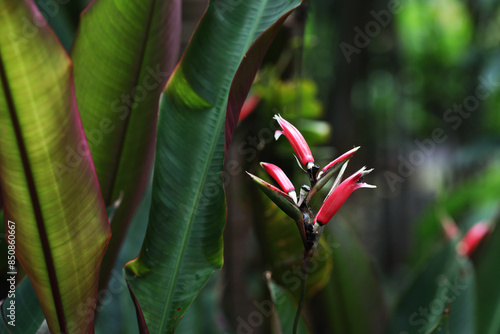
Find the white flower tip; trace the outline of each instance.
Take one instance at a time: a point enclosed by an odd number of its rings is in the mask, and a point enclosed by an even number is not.
[[[364,176],[368,174],[374,170],[374,168],[370,168],[372,169],[364,170],[362,173],[363,177]],[[365,169],[367,168],[365,167],[364,167]]]
[[[278,130],[276,130],[274,136],[275,140],[279,140],[278,139],[283,133],[282,131]]]
[[[377,188],[377,186],[368,184],[366,183],[360,183],[359,186],[363,188]]]
[[[368,174],[374,170],[373,168],[367,170],[366,167],[367,166],[363,166],[362,168],[355,173],[353,174],[356,175],[360,174],[362,178],[363,177]]]

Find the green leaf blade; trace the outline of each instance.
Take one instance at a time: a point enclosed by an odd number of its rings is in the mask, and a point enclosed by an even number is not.
[[[125,272],[133,294],[138,300],[150,331],[161,333],[173,332],[180,319],[213,272],[222,266],[222,235],[226,212],[222,181],[222,165],[225,153],[224,129],[228,96],[234,76],[243,57],[249,47],[260,34],[281,17],[298,5],[299,1],[266,1],[244,2],[222,14],[219,5],[234,6],[227,1],[212,1],[197,29],[184,56],[170,80],[162,97],[159,120],[151,213],[145,240],[139,257],[126,265]]]
[[[114,235],[103,263],[102,287],[106,283],[133,215],[146,188],[154,157],[154,148],[160,95],[177,61],[180,44],[180,0],[139,0],[120,2],[109,0],[95,1],[83,14],[79,30],[72,53],[72,58],[75,64],[75,83],[77,100],[84,128],[88,139],[105,201],[109,205],[121,197],[121,203],[115,213],[112,225]]]
[[[16,256],[27,272],[39,299],[50,329],[55,332],[66,332],[75,328],[91,329],[93,325],[93,313],[89,314],[96,299],[98,272],[110,235],[104,204],[75,104],[72,80],[72,69],[70,60],[32,2],[2,1],[0,15],[2,23],[0,30],[0,133],[0,179],[5,205],[5,221],[14,221],[16,228]],[[26,34],[26,18],[34,18],[33,34]],[[70,154],[79,150],[81,154],[75,157]]]

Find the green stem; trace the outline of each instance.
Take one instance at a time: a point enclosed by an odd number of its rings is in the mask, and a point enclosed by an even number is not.
[[[307,272],[308,264],[311,258],[312,258],[312,254],[305,254],[304,259],[302,263],[301,270],[302,274],[301,281],[301,291],[300,298],[297,310],[294,321],[293,328],[293,334],[297,334],[298,323],[299,321],[303,305],[305,300],[306,284]]]

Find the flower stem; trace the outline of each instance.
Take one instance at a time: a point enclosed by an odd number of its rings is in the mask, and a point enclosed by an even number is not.
[[[293,334],[297,334],[298,323],[299,321],[302,309],[305,299],[306,285],[306,281],[308,268],[308,264],[310,260],[312,257],[312,252],[306,252],[304,255],[304,259],[302,263],[301,270],[302,274],[301,281],[301,289],[300,298],[295,317],[293,327]]]

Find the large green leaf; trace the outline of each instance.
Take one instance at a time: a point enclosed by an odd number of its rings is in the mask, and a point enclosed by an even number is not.
[[[27,272],[43,309],[48,325],[52,332],[70,332],[78,328],[90,333],[93,329],[93,309],[96,298],[99,269],[110,235],[104,203],[77,110],[73,91],[71,62],[32,1],[15,1],[1,0],[0,6],[0,122],[0,179],[5,209],[5,222],[14,221],[16,228],[16,256]],[[22,314],[18,314],[17,321],[22,321]]]
[[[160,95],[177,61],[180,43],[180,0],[130,0],[126,1],[100,0],[91,4],[82,15],[81,22],[71,55],[74,65],[76,98],[84,129],[86,134],[105,201],[108,206],[121,198],[121,203],[115,213],[111,223],[113,235],[103,262],[103,271],[101,277],[101,287],[106,283],[133,215],[145,190],[152,166]]]
[[[143,246],[138,258],[126,265],[125,271],[133,294],[139,303],[149,330],[156,333],[165,333],[173,331],[182,316],[213,272],[222,266],[222,232],[225,220],[225,205],[221,174],[224,155],[224,130],[228,97],[233,78],[245,54],[258,36],[299,4],[299,0],[263,0],[239,3],[235,5],[234,1],[211,1],[182,59],[171,78],[162,97],[159,120],[151,213],[148,228]],[[265,31],[264,36],[270,32],[275,34],[275,29]]]

